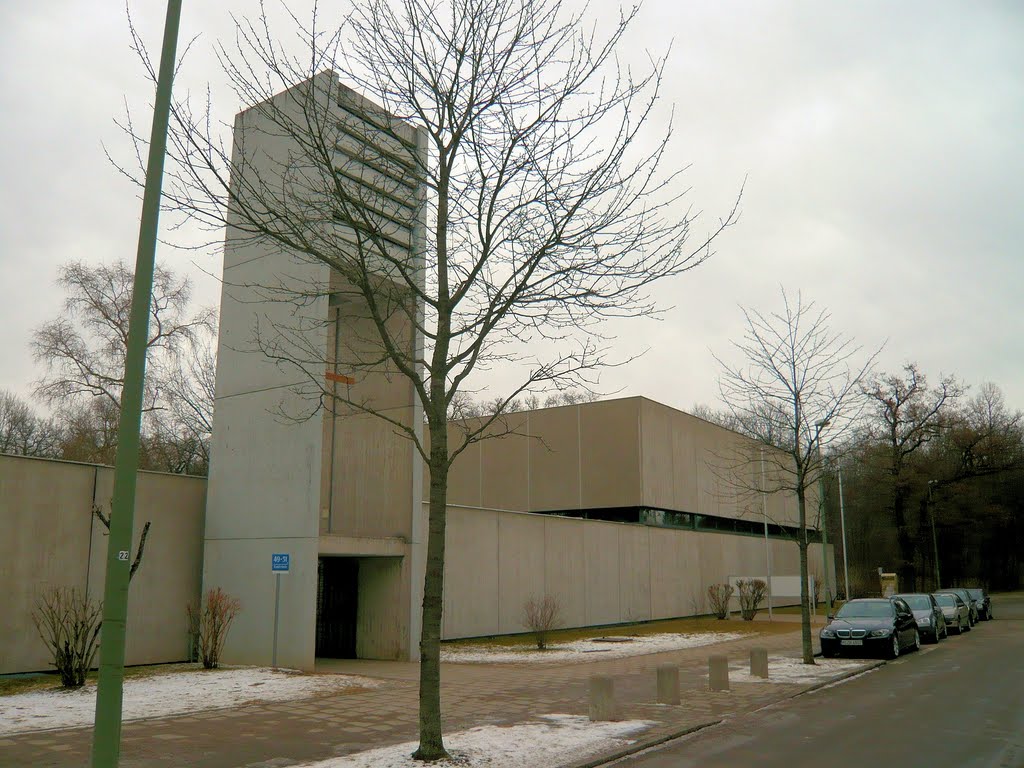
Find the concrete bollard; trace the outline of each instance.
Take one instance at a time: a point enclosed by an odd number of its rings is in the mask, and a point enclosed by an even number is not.
[[[730,690],[729,683],[729,668],[728,657],[724,655],[713,655],[709,657],[709,687],[711,691],[726,691]]]
[[[661,704],[676,705],[680,704],[679,667],[673,664],[662,664],[657,667],[657,702]]]
[[[615,700],[613,679],[608,676],[595,675],[589,678],[589,720],[594,721],[610,721],[619,719]]]
[[[750,676],[768,679],[769,675],[768,664],[768,656],[767,649],[762,647],[756,647],[751,649],[750,654]]]

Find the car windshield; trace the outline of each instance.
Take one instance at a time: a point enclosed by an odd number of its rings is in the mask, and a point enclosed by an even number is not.
[[[931,601],[927,595],[901,595],[900,597],[907,603],[912,610],[927,610],[931,609]]]
[[[982,599],[983,595],[983,589],[967,589],[968,594],[974,599]]]
[[[854,601],[844,604],[839,610],[836,615],[837,618],[876,618],[891,617],[893,614],[893,605],[888,601],[877,600],[879,601]]]
[[[938,594],[934,596],[938,605],[946,607],[956,607],[956,601],[954,596],[949,594]]]

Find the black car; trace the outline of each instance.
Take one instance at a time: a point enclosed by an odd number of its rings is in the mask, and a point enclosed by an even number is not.
[[[972,588],[968,587],[966,590],[970,596],[975,602],[978,611],[979,619],[986,620],[990,620],[993,618],[990,598],[983,588]]]
[[[948,636],[946,624],[943,612],[932,595],[924,593],[906,593],[892,596],[902,600],[909,606],[915,618],[922,637],[932,643],[938,643],[941,638]]]
[[[913,614],[906,602],[900,599],[881,598],[877,599],[855,599],[844,604],[819,635],[823,657],[833,657],[845,653],[873,653],[895,658],[905,649],[920,648],[920,634]]]

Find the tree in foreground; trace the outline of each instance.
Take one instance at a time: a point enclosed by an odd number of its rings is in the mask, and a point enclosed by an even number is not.
[[[290,57],[267,16],[238,23],[235,50],[219,49],[225,70],[241,104],[251,105],[264,137],[286,148],[274,153],[256,150],[243,131],[230,149],[217,139],[208,106],[175,105],[165,195],[171,207],[227,236],[226,248],[250,245],[281,257],[282,272],[291,260],[330,267],[330,285],[255,286],[267,300],[301,304],[329,294],[338,307],[354,306],[370,322],[337,341],[329,357],[318,345],[324,334],[308,327],[274,325],[257,328],[261,353],[300,372],[314,405],[383,419],[414,443],[429,472],[428,532],[420,643],[419,760],[445,757],[441,728],[439,663],[448,469],[471,442],[510,431],[501,422],[515,398],[585,385],[610,361],[606,320],[655,313],[648,289],[657,281],[687,272],[710,256],[712,241],[735,220],[738,204],[694,243],[689,238],[695,215],[684,207],[678,169],[666,168],[665,151],[670,132],[651,125],[665,61],[656,60],[641,74],[620,66],[615,52],[637,11],[616,18],[602,39],[554,0],[372,1],[350,5],[341,29],[325,32],[316,14],[308,29],[292,17],[305,51]],[[426,431],[344,387],[325,386],[324,370],[354,377],[383,374],[408,380],[423,410]],[[477,419],[448,426],[453,405],[477,373],[502,364],[522,377]],[[338,80],[378,104],[368,121],[324,107],[340,98]],[[411,244],[395,240],[412,228]],[[409,125],[422,141],[409,141]],[[424,190],[410,211],[415,189]]]
[[[830,328],[830,314],[811,302],[804,302],[799,292],[794,301],[782,290],[782,311],[768,313],[742,308],[746,329],[742,340],[732,342],[737,363],[727,363],[715,356],[722,368],[719,381],[721,399],[742,431],[764,446],[764,451],[741,450],[730,457],[733,482],[744,483],[743,478],[751,479],[738,490],[756,493],[791,493],[796,496],[798,512],[797,542],[800,560],[802,639],[803,663],[814,664],[810,622],[810,596],[808,592],[808,494],[824,472],[823,447],[840,440],[854,424],[863,407],[862,386],[869,375],[877,352],[860,361],[860,350],[852,340]],[[758,467],[762,461],[768,466],[764,473]]]

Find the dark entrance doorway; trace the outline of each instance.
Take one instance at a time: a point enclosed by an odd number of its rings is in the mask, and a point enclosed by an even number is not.
[[[356,658],[356,628],[358,604],[358,583],[359,559],[350,557],[321,557],[318,564],[316,647],[316,657],[335,658]]]

